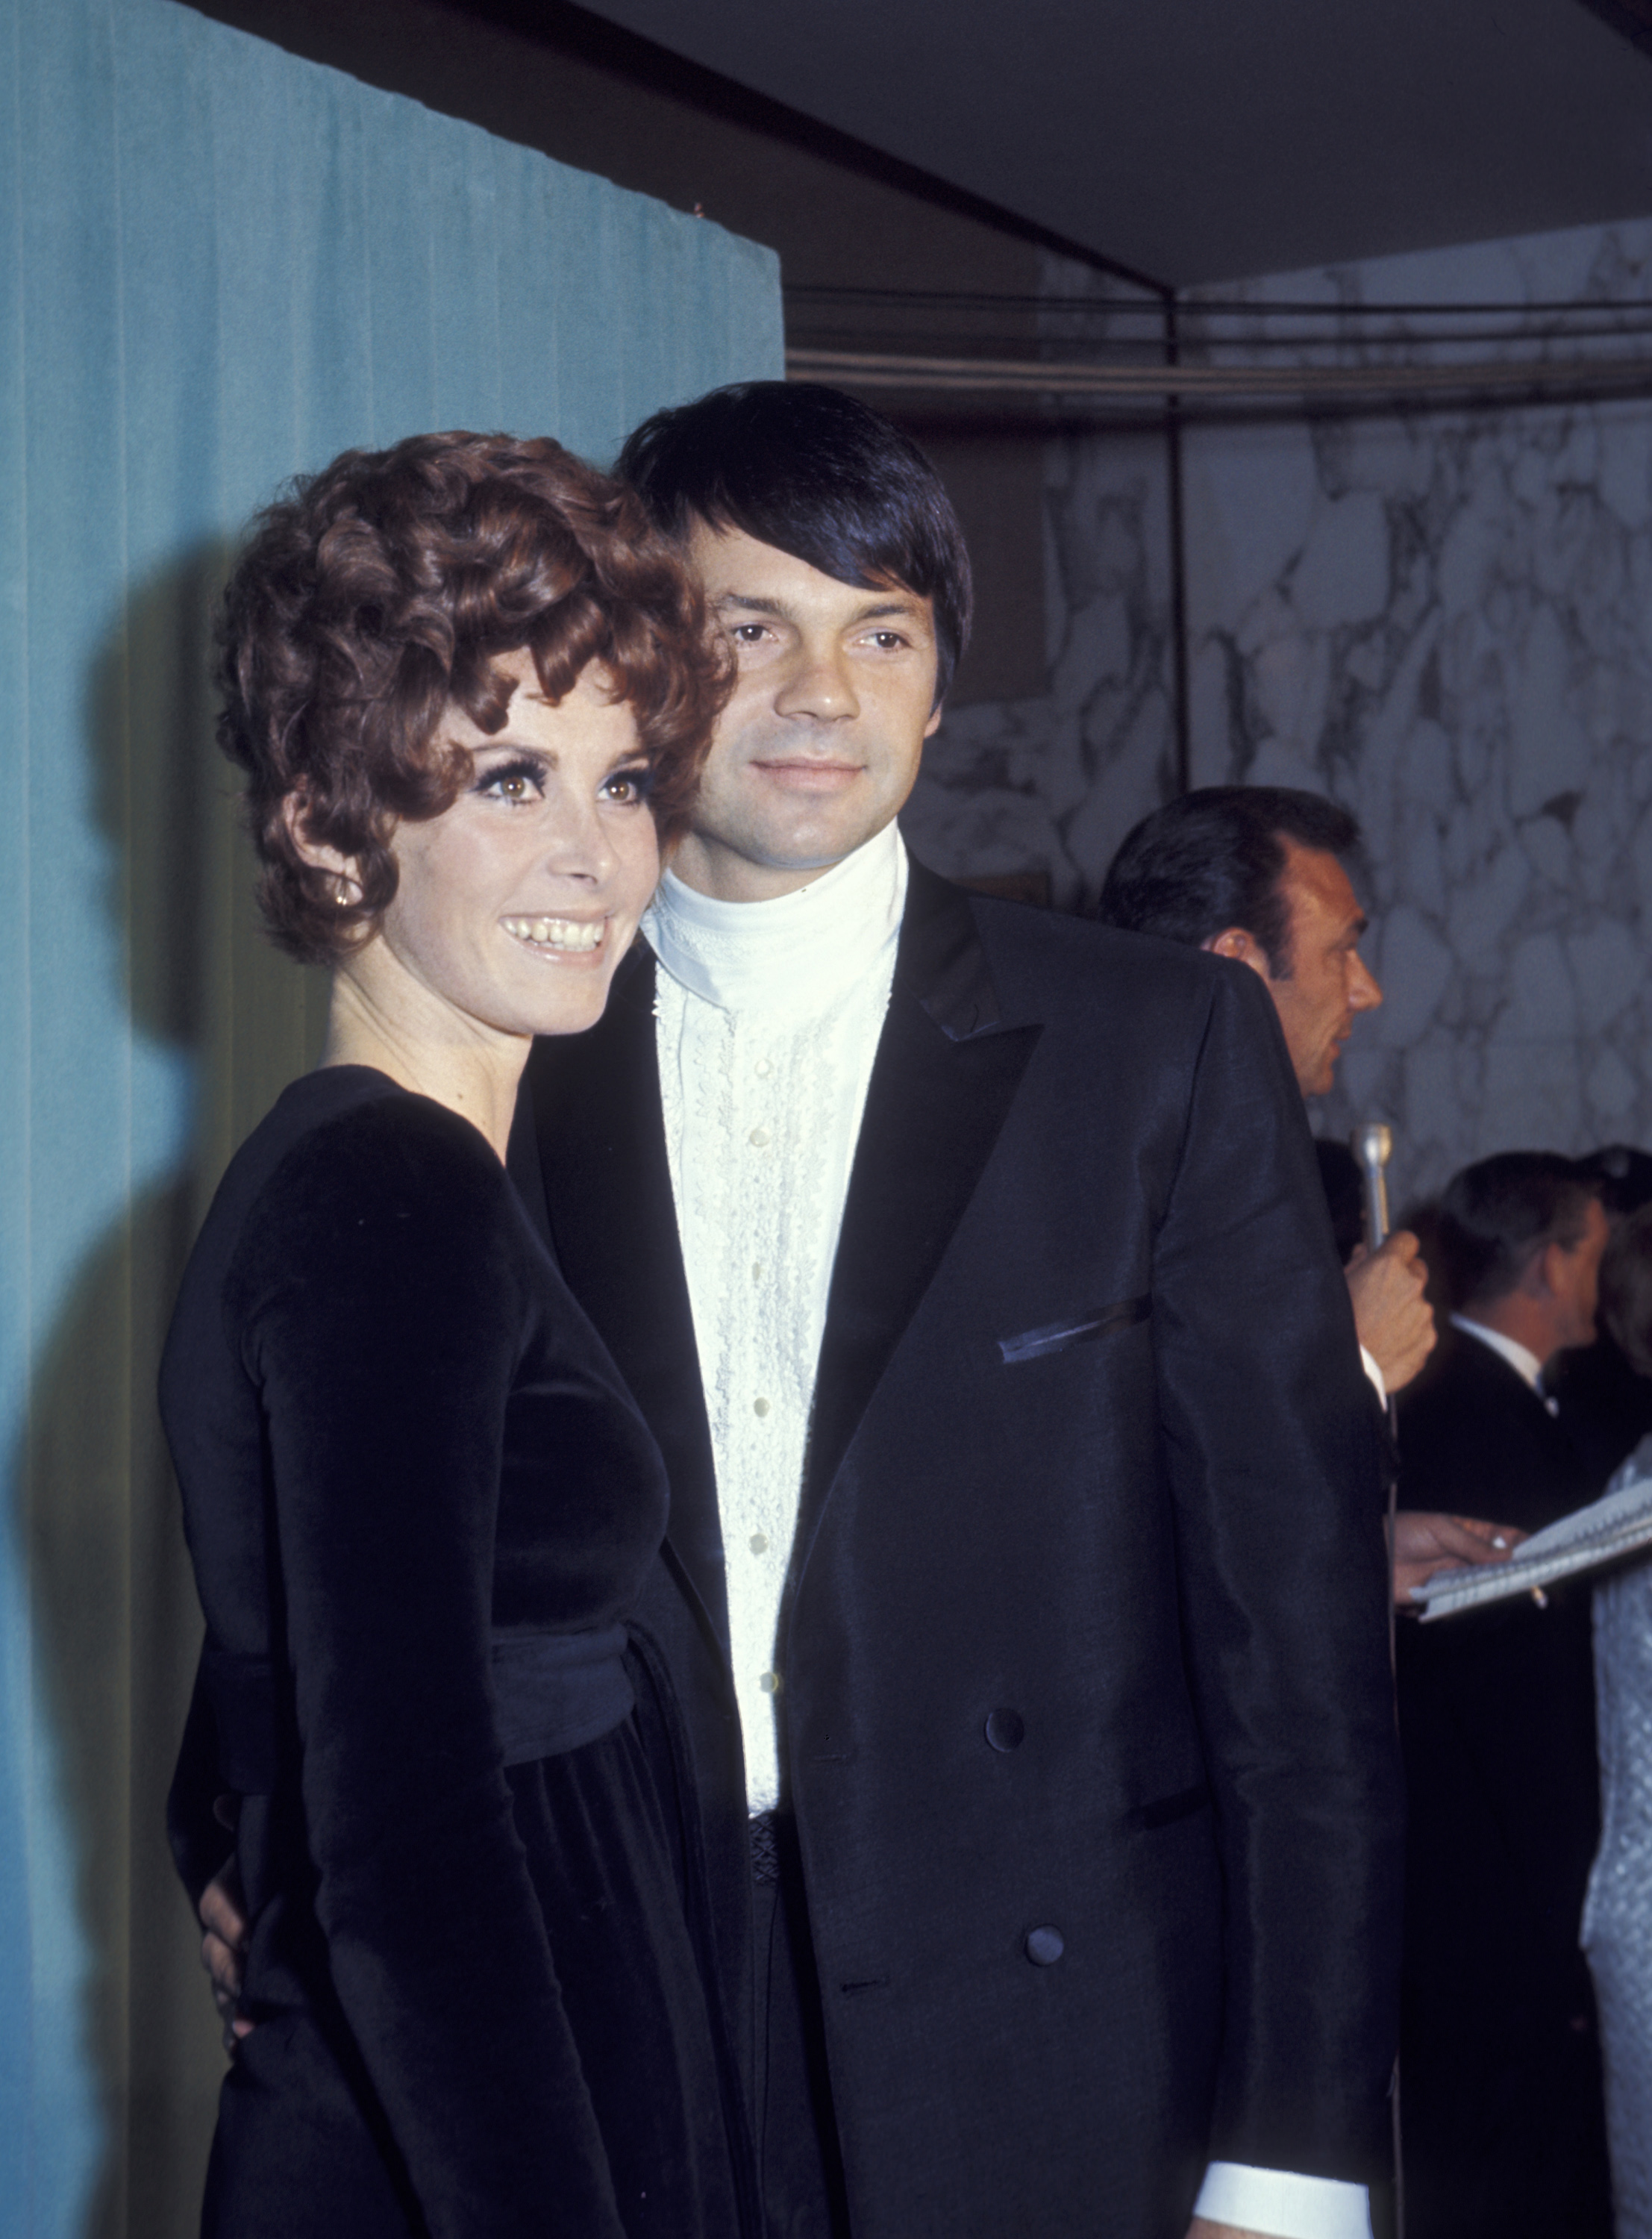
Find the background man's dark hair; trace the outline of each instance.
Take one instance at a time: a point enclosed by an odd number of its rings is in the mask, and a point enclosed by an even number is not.
[[[1652,1378],[1652,1204],[1645,1204],[1620,1221],[1607,1246],[1600,1269],[1599,1287],[1600,1318],[1603,1326],[1639,1376]]]
[[[1652,1202],[1652,1155],[1634,1146],[1613,1143],[1589,1153],[1577,1162],[1581,1171],[1593,1178],[1608,1214],[1616,1219],[1634,1213]]]
[[[646,420],[627,439],[613,471],[642,495],[660,527],[685,541],[699,520],[717,529],[737,528],[839,581],[869,588],[898,585],[932,601],[939,653],[936,705],[945,693],[968,641],[972,598],[970,563],[961,529],[939,476],[915,443],[878,414],[841,391],[819,384],[766,382],[733,384]]]
[[[1361,834],[1355,818],[1339,805],[1317,794],[1284,787],[1225,786],[1201,788],[1173,801],[1138,824],[1126,837],[1108,870],[1097,914],[1103,923],[1195,946],[1232,927],[1248,932],[1264,951],[1272,978],[1288,978],[1291,966],[1289,910],[1280,884],[1286,860],[1284,842],[1341,855],[1357,844]]]
[[[1437,1231],[1440,1252],[1453,1306],[1465,1311],[1509,1295],[1536,1253],[1555,1242],[1569,1250],[1582,1239],[1587,1226],[1589,1205],[1600,1198],[1599,1182],[1580,1163],[1553,1153],[1505,1153],[1476,1162],[1452,1177],[1441,1200]]]

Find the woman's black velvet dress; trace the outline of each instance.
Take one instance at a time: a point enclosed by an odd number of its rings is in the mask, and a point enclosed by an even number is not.
[[[213,2239],[727,2239],[746,2228],[742,2130],[698,1933],[698,1840],[668,1689],[646,1637],[625,1622],[664,1532],[667,1490],[655,1444],[481,1135],[451,1113],[366,1068],[336,1067],[295,1083],[240,1152],[222,1185],[187,1272],[163,1366],[162,1398],[209,1634],[203,1664],[224,1784],[242,1797],[236,1839],[251,1923],[245,2007],[256,2023],[224,2082],[202,2225]]]

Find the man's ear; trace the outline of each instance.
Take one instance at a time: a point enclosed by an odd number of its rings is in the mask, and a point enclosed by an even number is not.
[[[1208,937],[1199,944],[1202,949],[1248,965],[1268,982],[1271,980],[1266,953],[1250,933],[1241,927],[1231,927]]]
[[[1535,1299],[1553,1299],[1563,1279],[1562,1264],[1567,1255],[1558,1242],[1552,1239],[1532,1253],[1522,1271],[1516,1287],[1523,1295]]]

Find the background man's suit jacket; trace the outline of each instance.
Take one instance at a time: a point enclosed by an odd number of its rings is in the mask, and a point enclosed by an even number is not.
[[[872,1076],[833,1281],[781,1651],[788,1765],[856,2239],[1179,2236],[1207,2156],[1362,2180],[1381,2168],[1396,2024],[1399,1887],[1397,1791],[1372,1418],[1303,1111],[1267,993],[1251,973],[1194,952],[965,895],[914,865],[892,1000]],[[715,1486],[660,1120],[649,958],[639,952],[590,1035],[539,1046],[528,1072],[548,1224],[566,1275],[608,1343],[666,1453],[673,1487],[669,1537],[643,1614],[673,1670],[691,1731],[731,2014],[744,2016],[749,1878]],[[533,1196],[532,1145],[520,1126],[513,1167]]]
[[[1578,1943],[1581,1910],[1599,1825],[1589,1585],[1551,1588],[1546,1610],[1525,1598],[1430,1624],[1402,1623],[1398,1635],[1398,1691],[1409,1804],[1403,2057],[1408,2232],[1413,2239],[1514,2239],[1564,2232],[1572,2239],[1610,2232],[1603,2123],[1591,1986]],[[1405,1507],[1483,1516],[1534,1531],[1597,1495],[1601,1482],[1517,1372],[1477,1339],[1451,1331],[1419,1384],[1399,1399],[1400,1498]]]

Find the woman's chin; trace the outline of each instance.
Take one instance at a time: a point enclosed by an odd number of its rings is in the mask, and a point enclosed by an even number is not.
[[[538,1038],[553,1038],[585,1033],[596,1024],[606,1010],[613,973],[607,970],[569,978],[563,985],[540,994],[537,1000],[522,1007],[520,1030]]]

